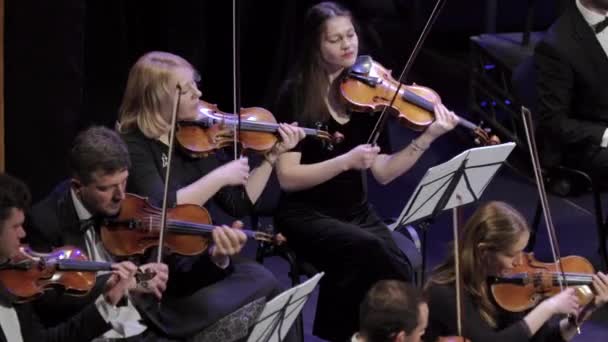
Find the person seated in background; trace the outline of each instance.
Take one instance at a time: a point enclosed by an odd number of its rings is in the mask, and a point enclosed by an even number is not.
[[[608,33],[607,24],[608,0],[577,0],[570,3],[535,48],[534,60],[537,72],[537,102],[539,145],[541,149],[541,160],[545,166],[552,167],[562,164],[568,165],[587,172],[604,187],[608,185],[608,88],[605,84],[608,74]]]

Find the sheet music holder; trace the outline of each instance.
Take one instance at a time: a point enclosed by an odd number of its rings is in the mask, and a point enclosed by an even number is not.
[[[282,293],[267,303],[264,309],[258,318],[254,327],[247,341],[250,342],[279,342],[283,340],[299,314],[324,273],[320,272],[305,282]]]
[[[502,144],[473,148],[465,151],[445,163],[430,168],[418,185],[403,210],[396,224],[392,229],[425,219],[434,219],[442,210],[451,209],[478,200],[489,183],[514,148],[516,144],[511,142]]]

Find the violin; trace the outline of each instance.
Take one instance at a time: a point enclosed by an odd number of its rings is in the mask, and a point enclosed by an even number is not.
[[[358,57],[355,63],[340,84],[340,90],[342,95],[355,111],[364,112],[376,112],[386,108],[396,116],[401,124],[416,131],[421,131],[427,128],[435,119],[434,110],[435,103],[441,103],[441,98],[432,88],[416,85],[403,85],[391,76],[391,72],[368,56],[364,55]],[[494,136],[489,136],[488,132],[477,125],[459,116],[459,124],[471,130],[475,136],[478,143],[486,145],[499,143],[498,138]],[[389,106],[394,95],[399,87],[399,93],[392,105]]]
[[[237,115],[220,111],[216,105],[200,100],[198,110],[198,116],[195,120],[183,121],[178,122],[176,138],[181,148],[192,157],[202,157],[211,153],[216,149],[222,148],[234,143],[234,128],[240,124]],[[263,108],[257,107],[241,108],[240,134],[237,138],[243,148],[261,152],[269,151],[278,141],[278,125],[272,113]],[[307,136],[313,136],[329,143],[328,148],[332,147],[331,143],[339,141],[339,137],[333,138],[327,131],[309,128],[302,128]]]
[[[101,240],[107,250],[115,256],[128,256],[145,253],[148,248],[158,246],[161,223],[161,209],[151,205],[147,199],[133,194],[126,194],[119,214],[116,218],[104,220],[101,224]],[[201,254],[207,249],[212,241],[211,234],[215,226],[211,224],[211,218],[207,210],[197,205],[191,204],[182,204],[167,210],[167,222],[163,246],[175,253],[189,256]],[[266,233],[248,230],[241,230],[248,237],[260,241],[278,243],[274,236]]]
[[[16,256],[0,266],[0,281],[8,292],[16,297],[16,302],[25,302],[36,298],[51,288],[62,288],[70,295],[86,295],[95,284],[97,271],[112,271],[112,263],[100,262],[95,262],[87,260],[86,254],[74,247],[65,247],[56,249],[49,253],[38,253],[34,252],[26,246],[22,246]]]
[[[579,256],[565,256],[558,261],[562,266],[564,274],[559,270],[556,263],[546,263],[538,261],[532,253],[521,253],[516,262],[517,266],[504,275],[490,279],[491,283],[491,291],[497,304],[506,310],[513,312],[520,312],[533,308],[541,301],[546,298],[560,293],[560,283],[576,288],[576,292],[581,306],[585,306],[592,300],[593,296],[590,286],[593,280],[594,268],[588,260]]]

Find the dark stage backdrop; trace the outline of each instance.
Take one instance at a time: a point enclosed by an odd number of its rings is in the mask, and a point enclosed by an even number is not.
[[[5,71],[6,101],[6,167],[9,172],[21,178],[31,186],[35,199],[41,198],[60,180],[67,176],[66,154],[72,140],[79,130],[92,124],[113,126],[129,68],[140,55],[150,50],[164,50],[184,56],[201,72],[203,99],[218,104],[223,111],[232,111],[232,20],[232,0],[205,1],[197,0],[152,1],[82,0],[7,0],[6,5]],[[288,0],[241,0],[241,37],[240,48],[242,105],[272,107],[279,86],[296,56],[295,45],[300,34],[300,24],[306,8],[318,1]],[[415,65],[409,80],[431,85],[441,92],[458,83],[461,90],[449,93],[445,102],[464,108],[466,95],[468,36],[483,32],[485,2],[481,0],[450,0],[447,4]],[[430,12],[435,1],[393,0],[345,1],[359,20],[365,51],[371,53],[387,67],[395,69],[402,67],[424,21]],[[528,0],[499,1],[498,31],[520,31],[523,26]],[[556,2],[551,0],[537,0],[536,29],[545,29],[554,18]]]

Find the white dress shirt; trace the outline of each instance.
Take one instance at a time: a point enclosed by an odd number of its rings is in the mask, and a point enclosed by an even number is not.
[[[104,338],[124,338],[139,335],[148,328],[141,323],[141,316],[129,298],[126,306],[117,307],[110,304],[100,295],[95,303],[101,315],[113,328],[103,335]],[[85,242],[88,256],[91,260],[105,262],[112,261],[112,257],[103,246],[101,241],[97,239],[97,235],[94,229],[88,229],[85,234]],[[70,189],[72,198],[77,215],[80,220],[89,220],[93,215],[87,210],[73,190]],[[92,341],[102,341],[105,339],[101,338]]]
[[[5,306],[2,304],[0,304],[0,327],[5,336],[7,341],[14,342],[23,342],[23,338],[21,333],[21,329],[17,314],[13,306]]]

